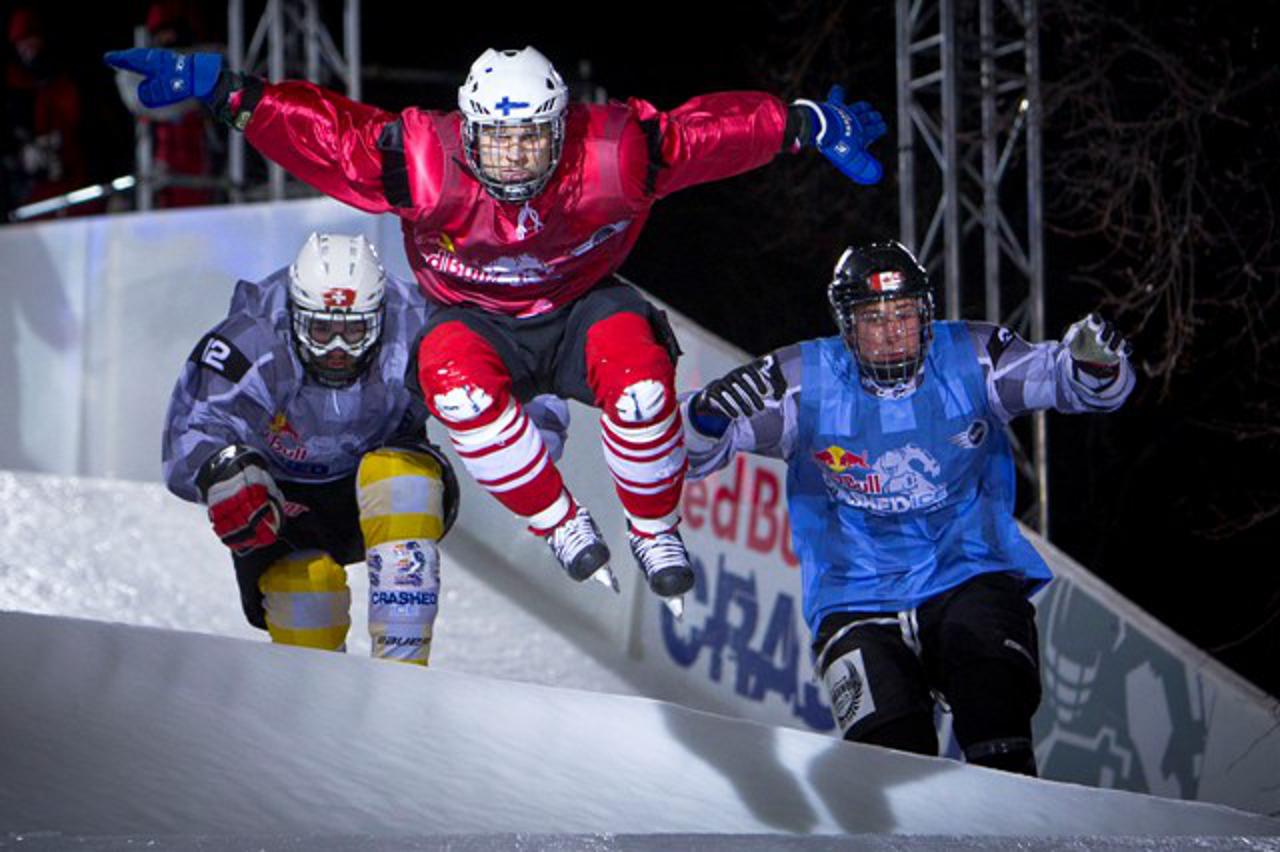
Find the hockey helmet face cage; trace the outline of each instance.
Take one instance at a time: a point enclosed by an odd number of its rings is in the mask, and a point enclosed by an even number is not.
[[[463,115],[463,146],[469,169],[493,197],[505,202],[521,202],[534,197],[545,187],[557,168],[563,147],[568,88],[549,60],[533,47],[518,50],[486,50],[475,62],[459,91],[459,107]]]
[[[863,384],[875,392],[901,391],[913,387],[925,360],[932,337],[933,299],[927,273],[908,249],[895,241],[847,248],[838,261],[828,291],[828,300],[838,327],[858,367]]]
[[[382,332],[386,283],[385,274],[372,247],[363,237],[332,234],[311,234],[289,271],[289,304],[294,342],[303,366],[314,379],[326,386],[344,387],[358,379],[376,354]]]

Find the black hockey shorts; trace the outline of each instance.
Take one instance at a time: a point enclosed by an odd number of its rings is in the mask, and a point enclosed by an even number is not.
[[[963,749],[971,744],[965,740],[996,735],[1015,736],[1028,729],[1041,695],[1038,642],[1034,608],[1026,597],[1026,582],[1020,577],[1006,573],[985,573],[925,602],[917,609],[900,613],[868,612],[835,613],[823,619],[813,645],[817,670],[826,685],[836,722],[846,740],[874,739],[877,728],[913,716],[932,724],[934,696],[948,703],[954,717],[956,735]]]
[[[257,582],[276,560],[296,551],[316,549],[329,553],[339,564],[346,565],[362,561],[365,557],[356,493],[355,473],[330,483],[308,484],[277,480],[286,502],[304,510],[292,515],[287,514],[276,543],[244,555],[232,554],[243,610],[248,622],[259,629],[267,630],[263,598]]]
[[[257,582],[275,561],[291,553],[303,550],[323,550],[343,566],[364,561],[366,554],[360,522],[356,483],[357,472],[329,483],[309,484],[280,480],[276,481],[290,506],[277,541],[270,546],[242,555],[232,554],[244,613],[251,626],[267,630],[263,598]],[[456,519],[460,503],[457,478],[447,457],[424,437],[412,434],[402,434],[391,437],[383,446],[429,454],[440,464],[443,479],[444,537]]]
[[[452,306],[435,310],[414,343],[406,383],[421,398],[422,392],[417,375],[416,357],[422,337],[441,324],[457,320],[484,338],[496,350],[512,377],[512,393],[518,401],[525,402],[537,395],[552,394],[565,399],[573,399],[592,407],[596,406],[595,396],[588,383],[585,354],[587,331],[597,322],[619,313],[634,313],[648,319],[658,343],[666,349],[674,365],[681,353],[666,314],[646,300],[635,288],[614,279],[603,282],[573,302],[547,314],[526,318],[519,318],[463,306]]]

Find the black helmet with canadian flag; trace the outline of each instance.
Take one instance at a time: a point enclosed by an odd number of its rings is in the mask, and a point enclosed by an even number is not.
[[[838,327],[857,364],[864,385],[876,392],[902,391],[913,387],[924,362],[931,339],[934,308],[932,291],[927,272],[912,253],[899,242],[893,240],[848,247],[838,260],[828,290],[828,301]],[[907,357],[886,361],[871,359],[859,346],[857,316],[859,307],[874,303],[895,302],[912,299],[919,322],[919,344],[915,353]]]

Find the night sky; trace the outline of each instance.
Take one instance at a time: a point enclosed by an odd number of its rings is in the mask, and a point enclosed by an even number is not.
[[[1280,515],[1238,533],[1222,537],[1220,516],[1240,516],[1247,507],[1280,504],[1274,482],[1276,439],[1245,440],[1209,421],[1247,419],[1249,406],[1274,395],[1274,372],[1246,360],[1217,358],[1233,318],[1210,313],[1197,339],[1198,348],[1166,392],[1157,380],[1144,379],[1123,413],[1105,418],[1050,416],[1052,541],[1165,623],[1271,693],[1280,695],[1280,589],[1274,547],[1280,537]],[[893,4],[880,0],[792,12],[788,3],[733,3],[719,19],[704,15],[721,4],[582,5],[530,4],[558,10],[513,15],[503,6],[365,2],[363,52],[366,67],[439,70],[461,76],[483,48],[535,45],[572,81],[581,60],[589,60],[592,80],[617,99],[639,95],[667,109],[698,93],[727,89],[768,89],[783,96],[821,98],[832,83],[844,83],[852,99],[870,99],[894,126]],[[816,155],[781,158],[760,171],[678,194],[658,204],[623,274],[712,330],[752,353],[835,331],[822,300],[831,265],[846,243],[896,235],[897,198],[891,137],[872,149],[886,161],[887,180],[875,188],[854,187]],[[1155,4],[1131,0],[1117,7],[1137,27],[1184,50],[1197,63],[1213,50],[1241,79],[1260,78],[1256,101],[1244,101],[1244,125],[1210,139],[1209,154],[1230,169],[1247,146],[1274,139],[1279,88],[1275,82],[1276,3],[1238,4],[1228,22],[1207,3]],[[87,132],[95,177],[105,179],[132,172],[131,120],[114,93],[111,75],[95,61],[103,50],[128,46],[148,4],[136,1],[118,4],[41,3],[55,44],[86,95]],[[1103,296],[1079,284],[1073,272],[1098,260],[1098,244],[1053,234],[1048,242],[1048,328],[1054,337]],[[386,108],[454,106],[454,88],[403,85],[367,78],[364,100]],[[1141,356],[1161,341],[1161,319],[1120,318]],[[1070,52],[1054,30],[1044,32],[1046,97]],[[212,42],[225,38],[224,5],[206,3],[205,37]],[[1045,160],[1062,155],[1067,133],[1046,138]],[[1274,252],[1255,286],[1275,290]],[[820,29],[833,8],[843,9],[836,31]],[[1274,307],[1258,318],[1264,335],[1276,318]],[[1156,165],[1177,170],[1177,156]],[[965,303],[981,292],[974,280]]]

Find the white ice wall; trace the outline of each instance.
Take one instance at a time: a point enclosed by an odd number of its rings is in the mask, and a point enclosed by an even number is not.
[[[1243,847],[1269,849],[1280,822],[1222,807],[1064,785],[702,713],[641,698],[546,687],[194,634],[0,611],[0,727],[6,739],[0,767],[0,848],[26,849],[25,835],[59,849],[188,848],[180,838],[200,837],[199,849],[612,849],[611,834],[651,836],[626,849],[741,849],[728,834],[1008,835],[1018,837],[1088,837],[1056,848],[1110,848],[1107,836],[1146,836],[1145,850],[1213,836],[1235,836]],[[571,843],[458,837],[496,833],[598,835]],[[933,849],[981,844],[972,837]],[[683,842],[660,836],[675,833],[700,834]],[[906,837],[894,849],[919,848]]]

